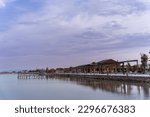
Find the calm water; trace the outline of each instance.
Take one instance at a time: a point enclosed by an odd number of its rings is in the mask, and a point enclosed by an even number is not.
[[[125,99],[150,99],[150,84],[146,83],[147,84],[137,83],[130,83],[111,81],[107,81],[87,80],[79,78],[51,78],[45,79],[47,78],[41,79],[19,79],[18,80],[17,75],[0,75],[0,99],[51,99],[112,99],[110,100],[118,99],[116,100]]]

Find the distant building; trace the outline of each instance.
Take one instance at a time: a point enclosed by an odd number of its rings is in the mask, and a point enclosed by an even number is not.
[[[139,71],[138,67],[139,69],[138,64],[138,60],[133,60],[121,61],[119,62],[112,59],[105,59],[107,60],[103,60],[98,62],[93,62],[90,64],[80,65],[75,67],[65,68],[57,68],[55,71],[55,73],[99,73],[101,74],[106,73],[104,74],[109,73],[121,73],[121,71],[124,75],[124,73],[133,72],[137,72]],[[129,64],[131,63],[133,64],[134,62],[134,65]]]
[[[53,74],[57,71],[53,68],[49,69],[48,70],[47,68],[46,73],[51,74]]]
[[[64,68],[56,68],[56,73],[64,73]]]
[[[116,73],[118,68],[120,64],[116,61],[112,59],[106,59],[108,60],[103,60],[97,63],[99,71],[99,73]]]
[[[83,65],[77,66],[72,69],[72,73],[113,73],[117,72],[117,68],[119,65],[120,64],[116,61],[112,59],[106,59],[108,60],[104,60],[96,63],[97,62],[94,62],[90,64]]]

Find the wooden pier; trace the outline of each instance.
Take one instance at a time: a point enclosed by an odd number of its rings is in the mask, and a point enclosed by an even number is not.
[[[121,81],[134,82],[143,82],[150,83],[150,75],[148,76],[133,75],[128,75],[114,74],[54,74],[55,77],[68,77],[72,78],[70,77],[76,78],[74,77],[79,78],[85,78],[90,79],[109,80]]]
[[[46,79],[58,77],[61,78],[61,77],[64,78],[62,77],[71,78],[80,78],[89,79],[104,80],[111,80],[120,81],[135,82],[143,82],[150,83],[150,75],[131,75],[115,74],[90,74],[74,73],[63,73],[55,74],[57,73],[53,74],[47,74],[31,73],[18,73],[18,79]]]
[[[46,78],[44,74],[34,73],[18,73],[18,79],[42,79]]]

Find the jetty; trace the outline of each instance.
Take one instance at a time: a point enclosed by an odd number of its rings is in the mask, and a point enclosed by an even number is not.
[[[143,82],[150,83],[150,75],[148,74],[106,74],[90,73],[57,73],[51,74],[43,73],[45,74],[35,73],[18,73],[18,79],[41,79],[56,78],[80,78],[89,79],[104,80],[111,80],[120,81],[135,82]]]
[[[43,74],[39,73],[35,73],[25,72],[18,72],[18,79],[41,79],[45,78],[45,74],[41,73]]]
[[[92,73],[88,74],[79,73],[77,74],[70,73],[72,74],[67,73],[66,75],[66,73],[64,74],[60,73],[62,74],[54,74],[53,77],[68,77],[73,78],[71,77],[76,78],[74,77],[79,78],[91,79],[104,80],[111,80],[120,81],[135,82],[145,82],[150,83],[150,75],[142,74],[136,74],[138,75],[132,74],[125,75],[123,74],[94,74],[96,73],[90,74]]]

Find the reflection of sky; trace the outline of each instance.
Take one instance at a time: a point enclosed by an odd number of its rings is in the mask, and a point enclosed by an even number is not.
[[[70,0],[26,0],[0,0],[0,69],[16,69],[23,68],[56,67],[60,66],[61,67],[88,63],[94,61],[99,61],[103,59],[110,58],[118,59],[119,60],[140,58],[140,53],[148,53],[150,42],[150,26],[149,22],[150,18],[150,0],[135,0],[133,1],[121,0]]]
[[[17,75],[0,75],[0,99],[115,99],[144,99],[150,99],[150,89],[149,84],[136,83],[126,83],[115,81],[109,81],[99,80],[101,81],[87,79],[71,78],[70,81],[67,77],[67,79],[63,78],[53,79],[25,79],[17,79]]]

